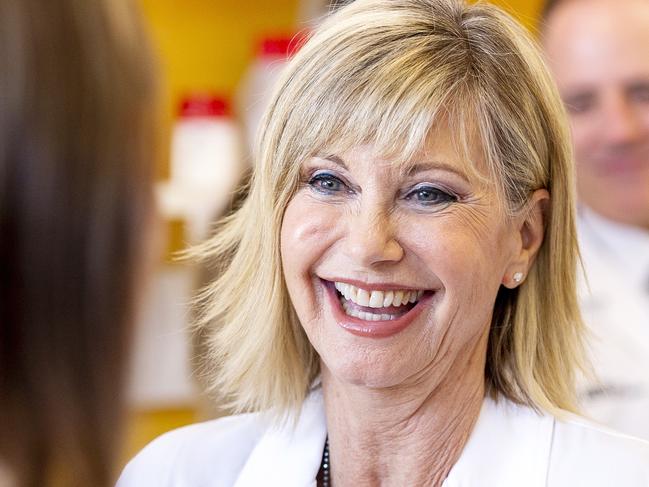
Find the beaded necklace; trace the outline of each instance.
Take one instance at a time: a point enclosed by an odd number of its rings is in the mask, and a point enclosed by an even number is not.
[[[329,446],[328,437],[326,437],[322,460],[319,473],[322,481],[322,487],[330,487],[330,467]]]

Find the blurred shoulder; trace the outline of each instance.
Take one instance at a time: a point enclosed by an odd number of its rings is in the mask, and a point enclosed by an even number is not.
[[[649,442],[619,433],[577,416],[569,416],[560,420],[555,420],[548,476],[548,486],[579,485],[598,486],[621,485],[632,487],[649,487]]]
[[[267,425],[260,414],[254,413],[226,417],[177,429],[164,434],[150,443],[127,464],[118,481],[117,487],[144,487],[148,486],[165,487],[195,485],[215,487],[233,485],[240,472],[258,441],[263,434]]]

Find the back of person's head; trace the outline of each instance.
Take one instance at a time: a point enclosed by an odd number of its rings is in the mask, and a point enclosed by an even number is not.
[[[129,0],[0,0],[0,466],[21,486],[105,486],[112,482],[121,411],[120,397],[125,356],[134,308],[134,291],[143,255],[143,231],[151,221],[151,193],[154,90],[151,58],[139,18]]]

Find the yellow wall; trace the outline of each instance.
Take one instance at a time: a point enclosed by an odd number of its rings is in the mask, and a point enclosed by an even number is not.
[[[496,4],[515,16],[520,22],[533,31],[535,30],[538,16],[542,2],[541,0],[492,0],[492,3]]]
[[[297,0],[266,1],[255,0],[140,0],[152,30],[152,34],[160,52],[164,68],[173,94],[195,89],[214,90],[231,94],[253,53],[253,43],[257,36],[264,33],[293,32],[297,8]]]

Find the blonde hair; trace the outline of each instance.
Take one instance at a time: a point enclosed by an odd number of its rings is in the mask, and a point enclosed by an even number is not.
[[[301,162],[313,155],[339,153],[356,146],[370,143],[381,152],[405,161],[421,148],[435,124],[449,124],[458,147],[480,146],[490,179],[508,213],[522,212],[532,191],[544,187],[552,194],[545,216],[545,239],[526,281],[516,290],[500,288],[492,319],[485,379],[491,394],[549,411],[574,410],[573,379],[581,355],[581,325],[575,292],[576,246],[573,168],[568,131],[560,98],[535,45],[523,28],[498,8],[485,4],[470,5],[457,0],[356,0],[327,19],[292,60],[279,83],[260,130],[256,165],[248,199],[240,210],[225,220],[214,237],[199,249],[198,254],[216,263],[221,276],[199,297],[204,309],[198,325],[209,330],[209,357],[213,388],[226,396],[234,410],[273,410],[283,413],[300,406],[319,370],[319,360],[301,327],[289,298],[281,270],[279,237],[284,211],[295,191]]]

